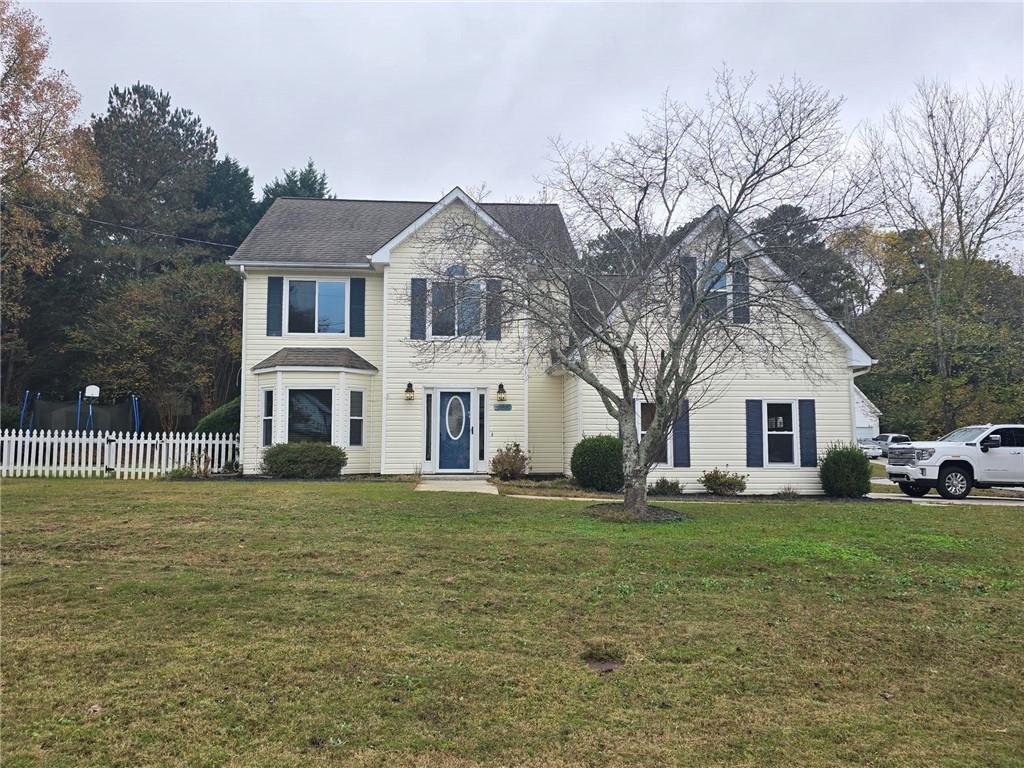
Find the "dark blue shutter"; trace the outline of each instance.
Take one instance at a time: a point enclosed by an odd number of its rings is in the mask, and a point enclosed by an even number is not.
[[[815,401],[811,399],[803,399],[798,401],[799,415],[799,429],[800,467],[817,467],[816,424]]]
[[[501,295],[502,281],[497,279],[488,279],[486,283],[486,323],[485,336],[486,340],[501,340],[501,324],[502,318]]]
[[[267,297],[266,330],[267,336],[282,336],[282,319],[283,313],[282,309],[283,295],[283,277],[277,276],[267,277]]]
[[[350,336],[355,337],[365,337],[365,278],[350,278]]]
[[[745,262],[741,261],[735,265],[733,272],[733,322],[738,323],[750,323],[750,304],[749,269]]]
[[[684,400],[680,407],[679,414],[673,426],[672,438],[673,442],[673,467],[690,467],[690,425],[688,400]]]
[[[747,467],[764,467],[762,400],[746,400],[746,439]]]
[[[682,256],[680,260],[680,294],[681,316],[684,320],[694,305],[694,293],[697,270],[696,263],[696,258],[693,256]]]
[[[426,338],[426,314],[427,292],[427,281],[423,278],[412,278],[411,283],[411,305],[410,338],[422,340]]]

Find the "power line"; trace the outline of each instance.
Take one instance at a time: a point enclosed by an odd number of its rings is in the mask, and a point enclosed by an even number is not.
[[[14,205],[23,209],[47,213],[60,213],[64,215],[72,216],[88,222],[153,236],[174,239],[192,243],[234,249],[238,247],[236,245],[221,243],[183,236],[164,233],[92,218],[83,214],[73,213],[34,206],[19,202],[5,201],[8,205]]]

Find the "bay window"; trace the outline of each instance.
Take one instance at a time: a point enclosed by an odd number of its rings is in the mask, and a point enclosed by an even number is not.
[[[331,443],[333,436],[332,428],[333,394],[332,389],[288,389],[288,442],[318,442]]]
[[[352,390],[349,394],[349,447],[362,447],[364,443],[364,392],[360,390]]]
[[[270,446],[273,442],[274,389],[263,389],[263,393],[262,414],[261,418],[262,436],[261,445],[264,447]]]

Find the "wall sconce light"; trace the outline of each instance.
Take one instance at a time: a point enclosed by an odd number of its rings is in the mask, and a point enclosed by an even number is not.
[[[499,383],[497,388],[496,397],[497,401],[504,402],[507,394],[505,389],[503,383]]]
[[[415,393],[412,382],[408,382],[406,387],[404,391],[404,395],[406,400],[413,400],[415,396]]]

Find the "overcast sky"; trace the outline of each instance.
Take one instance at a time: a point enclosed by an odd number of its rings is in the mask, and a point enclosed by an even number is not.
[[[644,108],[656,106],[666,88],[678,100],[697,102],[722,63],[768,80],[796,73],[847,98],[843,116],[850,126],[879,117],[890,104],[906,98],[920,77],[938,77],[966,85],[1021,77],[1024,66],[1024,3],[1000,4],[534,4],[366,5],[344,4],[28,4],[40,15],[52,38],[51,63],[66,70],[82,95],[82,117],[104,110],[110,86],[143,81],[170,92],[174,104],[192,109],[218,134],[220,150],[251,168],[258,186],[311,156],[327,172],[334,196],[434,200],[455,185],[471,188],[486,183],[494,200],[535,195],[535,178],[546,172],[549,136],[601,144],[636,126]]]

